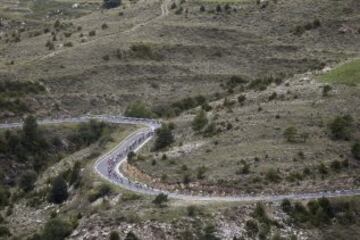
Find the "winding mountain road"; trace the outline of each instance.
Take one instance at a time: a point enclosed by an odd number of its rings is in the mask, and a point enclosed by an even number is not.
[[[148,195],[156,195],[160,193],[167,194],[170,198],[191,201],[214,201],[237,202],[272,201],[280,201],[284,199],[300,200],[321,198],[322,197],[336,197],[355,196],[360,195],[360,189],[343,190],[323,192],[301,193],[293,193],[277,195],[248,195],[226,196],[200,195],[188,195],[181,193],[164,191],[153,188],[143,183],[133,182],[126,177],[120,170],[122,164],[126,163],[128,153],[132,151],[136,152],[144,146],[155,134],[155,130],[161,126],[159,121],[148,119],[134,118],[118,116],[102,115],[89,115],[75,118],[50,119],[46,119],[39,121],[40,125],[48,124],[79,123],[88,121],[92,119],[109,123],[118,124],[130,124],[144,126],[128,136],[117,145],[110,151],[99,158],[94,165],[94,169],[101,177],[110,182],[128,190]],[[21,127],[23,123],[5,123],[0,125],[0,128],[12,128]]]

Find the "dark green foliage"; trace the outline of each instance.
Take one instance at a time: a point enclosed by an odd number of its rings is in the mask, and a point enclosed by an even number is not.
[[[220,238],[219,238],[215,235],[216,233],[216,228],[212,225],[207,225],[203,230],[203,232],[199,239],[200,240],[220,240]]]
[[[328,173],[328,170],[324,163],[320,163],[318,167],[318,170],[320,174],[324,175]]]
[[[215,135],[217,130],[216,131],[216,126],[215,122],[211,122],[211,123],[207,125],[205,129],[203,131],[203,136],[206,137],[211,137]]]
[[[113,231],[110,233],[109,240],[120,240],[120,237],[118,232],[117,231]]]
[[[130,151],[127,156],[127,160],[129,164],[133,164],[135,161],[136,154],[132,151]]]
[[[29,170],[25,172],[24,173],[21,177],[19,181],[19,186],[24,192],[28,192],[34,189],[34,184],[37,178],[37,174],[36,172],[32,170]]]
[[[265,177],[267,181],[268,179],[268,181],[277,183],[281,181],[281,178],[278,172],[274,169],[270,169],[266,172]]]
[[[113,8],[120,6],[121,2],[121,0],[104,0],[103,3],[103,7],[108,9]]]
[[[81,123],[77,129],[76,130],[74,134],[69,137],[70,141],[75,144],[76,148],[77,149],[78,149],[82,146],[87,146],[95,142],[100,139],[103,135],[105,131],[107,125],[103,122],[99,122],[95,120],[91,120],[87,123]]]
[[[247,220],[245,224],[245,228],[247,232],[247,234],[251,237],[255,237],[259,231],[259,229],[256,221],[252,220],[248,220],[248,222]]]
[[[0,184],[0,209],[4,207],[5,206],[7,206],[9,202],[10,192],[2,186]]]
[[[111,187],[107,184],[101,184],[101,185],[97,187],[97,189],[88,196],[88,200],[91,202],[93,202],[102,197],[104,197],[110,195],[112,191]]]
[[[0,226],[0,238],[2,239],[4,239],[2,238],[7,239],[7,237],[11,236],[10,230],[5,226]]]
[[[342,116],[339,116],[334,119],[330,124],[329,126],[333,137],[336,140],[350,140],[351,138],[352,133],[353,119],[351,115],[346,115]]]
[[[151,45],[143,43],[134,43],[130,48],[132,52],[132,55],[136,58],[145,59],[156,60],[160,60],[160,56],[156,53],[154,52],[152,47],[151,46]]]
[[[160,207],[164,206],[164,202],[165,204],[168,200],[168,196],[166,194],[162,193],[161,193],[157,195],[153,201],[153,203]]]
[[[124,240],[140,240],[134,233],[130,231],[126,236]]]
[[[188,97],[177,101],[168,105],[159,105],[152,108],[152,112],[156,114],[157,116],[162,117],[169,117],[178,116],[181,112],[194,108],[198,106],[203,106],[203,110],[207,111],[210,110],[211,106],[208,106],[205,96],[199,95],[195,97]]]
[[[153,150],[156,151],[166,148],[174,142],[174,137],[172,131],[167,124],[163,124],[162,127],[156,130],[156,137]]]
[[[69,236],[72,231],[72,225],[59,218],[52,218],[47,222],[41,235],[41,240],[63,240],[68,236]]]
[[[22,96],[26,94],[39,94],[45,92],[45,87],[38,82],[24,81],[11,81],[7,80],[5,81],[0,81],[0,96],[5,97],[17,97]]]
[[[329,85],[325,85],[323,88],[323,92],[322,93],[324,97],[330,96],[329,95],[329,93],[332,89],[333,88]]]
[[[62,176],[58,176],[53,180],[48,198],[49,202],[56,203],[54,204],[59,204],[65,201],[68,197],[68,189],[67,184],[65,180]]]
[[[268,77],[260,78],[256,79],[252,81],[248,84],[248,88],[251,89],[262,91],[266,90],[268,86],[272,83],[280,84],[282,82],[282,78],[281,77],[271,76],[266,76]]]
[[[137,101],[128,106],[126,110],[125,111],[124,115],[128,117],[148,118],[149,118],[153,117],[153,114],[150,109],[148,109],[146,105],[143,102]]]
[[[292,143],[296,142],[297,135],[298,133],[296,128],[294,127],[288,127],[284,132],[283,134],[285,138],[286,138],[288,142]]]
[[[80,183],[80,176],[81,164],[78,160],[74,165],[71,171],[69,182],[70,185],[74,185],[74,187],[78,187]]]
[[[240,95],[240,97],[239,95],[237,99],[240,104],[243,104],[245,102],[246,98],[246,96],[244,95]]]
[[[200,110],[193,120],[192,123],[192,127],[194,131],[200,131],[205,127],[208,122],[207,115],[205,111],[201,110]]]
[[[284,199],[281,203],[281,207],[284,212],[288,213],[292,210],[292,206],[290,200],[288,199]]]
[[[199,179],[203,179],[205,178],[205,174],[207,170],[208,169],[204,166],[200,166],[202,167],[198,167],[196,171],[197,171],[197,178]]]
[[[346,207],[342,206],[337,209],[333,207],[331,203],[328,199],[323,197],[317,200],[312,200],[308,202],[306,207],[299,202],[297,202],[292,206],[291,202],[287,201],[282,204],[283,210],[291,216],[295,223],[309,223],[314,226],[318,226],[331,223],[331,219],[335,217],[340,217],[344,216],[344,211],[346,212],[349,208],[347,203]],[[338,213],[338,216],[335,214]]]
[[[360,160],[360,142],[355,143],[352,147],[352,151],[351,149],[352,154],[355,159]]]

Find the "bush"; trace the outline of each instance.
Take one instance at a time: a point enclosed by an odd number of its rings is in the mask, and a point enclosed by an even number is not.
[[[2,186],[0,186],[0,209],[5,206],[7,206],[9,202],[10,192]]]
[[[282,210],[287,213],[291,212],[292,208],[292,205],[289,199],[284,199],[283,201],[282,199],[281,206]]]
[[[108,28],[108,25],[105,23],[104,22],[101,26],[102,29],[104,30]]]
[[[35,182],[37,178],[37,173],[35,171],[29,170],[28,170],[21,176],[19,182],[19,186],[24,192],[28,192],[32,190],[33,190]]]
[[[69,178],[69,183],[70,185],[74,185],[74,187],[78,187],[80,183],[80,176],[81,164],[78,160],[74,165],[71,171],[70,180]]]
[[[329,126],[333,137],[336,140],[350,140],[352,133],[351,135],[352,130],[353,120],[352,116],[348,115],[344,115],[346,116],[339,116],[334,119],[330,124]]]
[[[200,131],[205,127],[208,122],[207,115],[205,111],[204,110],[200,110],[196,116],[194,118],[192,122],[192,127],[194,131]]]
[[[1,238],[7,239],[7,237],[11,236],[10,230],[5,226],[0,226],[0,238],[3,239]]]
[[[57,176],[53,181],[51,185],[51,187],[49,195],[49,202],[56,203],[54,204],[59,204],[65,201],[68,197],[68,189],[67,184],[62,176]]]
[[[287,141],[291,143],[292,143],[296,142],[297,134],[298,133],[296,128],[294,127],[288,127],[284,132],[283,134]]]
[[[42,234],[41,235],[41,240],[63,240],[72,233],[72,225],[59,218],[53,218],[48,221],[45,226]]]
[[[255,237],[259,231],[258,225],[257,225],[256,221],[252,220],[248,220],[248,222],[247,220],[245,224],[245,228],[247,232],[247,234],[251,237]]]
[[[120,240],[120,237],[118,232],[117,231],[113,231],[110,233],[109,240]]]
[[[126,109],[124,115],[128,117],[148,118],[154,117],[152,111],[142,102],[140,100],[129,105]]]
[[[64,42],[64,47],[73,47],[73,43],[71,42],[66,42],[65,44]]]
[[[174,137],[172,131],[167,124],[163,124],[162,127],[156,130],[156,137],[153,150],[156,151],[166,148],[174,142]]]
[[[133,53],[134,56],[138,58],[147,59],[159,60],[159,56],[153,52],[153,51],[150,45],[149,44],[141,43],[134,43],[130,48]]]
[[[203,234],[201,235],[199,239],[202,240],[220,240],[220,238],[219,238],[215,235],[216,231],[215,227],[212,225],[207,225],[203,230]]]
[[[360,160],[360,142],[355,143],[352,147],[352,151],[351,149],[352,154],[355,159]]]
[[[162,193],[161,193],[157,195],[153,201],[153,203],[160,207],[164,206],[164,203],[167,202],[168,202],[168,196],[166,194]]]
[[[277,183],[281,181],[281,178],[276,170],[272,169],[269,169],[266,173],[265,177],[266,179],[267,180],[271,182]]]
[[[89,194],[88,199],[91,202],[93,202],[100,198],[110,195],[112,191],[111,187],[107,184],[101,184],[101,185],[97,187],[97,189]]]
[[[329,85],[325,85],[323,88],[322,94],[325,98],[326,97],[330,94],[329,93],[332,89],[333,88]]]
[[[92,30],[89,32],[89,36],[95,36],[96,35],[96,31],[94,30]]]

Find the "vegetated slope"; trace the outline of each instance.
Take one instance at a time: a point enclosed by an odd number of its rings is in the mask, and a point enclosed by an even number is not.
[[[3,66],[3,71],[12,73],[17,76],[36,81],[41,80],[50,91],[61,112],[78,113],[102,111],[122,112],[128,103],[140,98],[152,106],[198,94],[211,95],[221,91],[218,87],[220,83],[227,80],[233,75],[244,75],[252,79],[269,75],[289,75],[313,69],[321,69],[325,65],[357,54],[360,36],[357,31],[359,22],[356,13],[359,8],[358,1],[348,0],[336,5],[333,1],[294,1],[271,2],[265,7],[258,5],[253,0],[231,5],[196,2],[169,4],[170,14],[161,18],[160,3],[151,1],[131,4],[125,9],[118,8],[101,12],[96,11],[89,15],[69,21],[61,21],[57,27],[53,21],[48,24],[49,33],[29,38],[27,32],[21,33],[21,42],[6,44],[1,53],[9,60],[13,60],[15,65]],[[205,11],[200,10],[202,4]]]

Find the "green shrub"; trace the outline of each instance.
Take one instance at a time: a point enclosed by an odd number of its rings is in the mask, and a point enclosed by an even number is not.
[[[216,233],[216,228],[212,225],[207,225],[203,230],[203,232],[200,237],[199,240],[220,240],[220,238],[219,238],[215,235]]]
[[[168,202],[168,196],[166,194],[162,193],[161,193],[157,195],[153,201],[153,203],[160,207],[163,207],[164,205],[164,203]]]
[[[50,203],[51,202],[57,204],[59,204],[65,201],[68,197],[68,189],[67,184],[62,176],[57,176],[53,181],[51,185],[51,187],[48,199]]]
[[[19,182],[19,186],[24,192],[28,192],[32,190],[33,190],[35,182],[37,178],[37,174],[36,172],[32,170],[29,170],[25,172],[24,173],[20,178]]]
[[[154,145],[153,150],[156,151],[163,149],[171,145],[174,141],[174,137],[172,131],[169,127],[168,125],[164,124],[160,128],[156,130],[156,137]]]
[[[352,154],[355,159],[360,160],[360,142],[355,143],[352,147],[352,151],[351,149]]]
[[[110,233],[109,240],[120,240],[120,237],[118,232],[117,231],[113,231]]]
[[[266,172],[265,177],[265,179],[271,182],[277,183],[281,181],[281,178],[278,172],[274,169],[270,169]]]
[[[89,36],[95,36],[96,35],[96,31],[94,30],[92,30],[89,32]]]
[[[65,44],[64,42],[64,47],[73,47],[73,43],[71,42],[66,42]]]
[[[292,205],[289,199],[284,199],[283,201],[282,199],[281,206],[282,210],[287,213],[291,212],[292,208]]]
[[[353,119],[351,115],[346,115],[342,116],[339,116],[334,119],[330,124],[329,126],[333,137],[336,140],[350,140],[351,138],[352,133]]]
[[[0,186],[0,209],[9,204],[10,192],[2,186]]]
[[[72,233],[72,225],[67,222],[59,218],[52,218],[46,223],[42,233],[41,236],[41,240],[63,240]]]
[[[245,230],[246,230],[248,235],[251,237],[255,237],[259,231],[259,229],[256,221],[252,220],[248,220],[247,222],[246,220],[245,226]]]
[[[121,200],[124,201],[133,201],[138,200],[142,198],[141,195],[139,195],[135,193],[130,192],[126,192],[121,195]]]
[[[292,143],[296,142],[297,137],[298,133],[297,129],[294,127],[288,127],[284,132],[283,134],[286,139],[288,142]]]
[[[4,239],[2,238],[7,239],[7,237],[11,236],[10,230],[5,226],[0,226],[0,238],[2,239]]]
[[[110,195],[112,191],[111,187],[107,184],[101,184],[94,190],[96,191],[91,192],[88,196],[88,200],[91,202],[93,202],[100,198]]]
[[[148,118],[152,118],[153,117],[153,113],[151,111],[143,102],[139,101],[138,101],[129,105],[126,109],[124,115],[128,117]]]
[[[201,110],[200,110],[196,116],[194,118],[192,122],[192,127],[194,131],[200,131],[205,127],[208,122],[207,115],[205,111]]]

